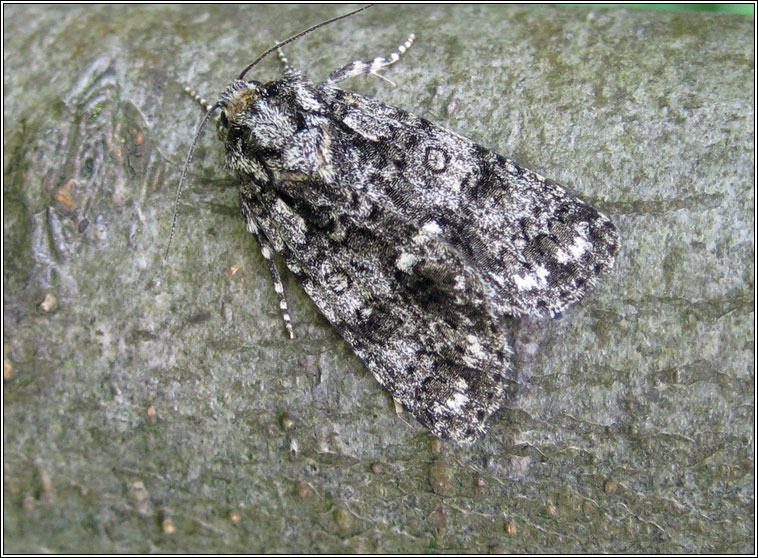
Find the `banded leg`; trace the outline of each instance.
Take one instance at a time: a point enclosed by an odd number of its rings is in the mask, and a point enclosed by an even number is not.
[[[269,242],[261,231],[255,219],[252,215],[246,214],[246,227],[248,231],[254,235],[259,245],[262,254],[268,266],[274,285],[274,289],[278,297],[280,310],[288,333],[290,338],[294,340],[294,332],[282,281],[274,260],[272,258],[273,250]]]
[[[212,110],[212,106],[203,97],[187,85],[184,89],[185,92],[204,108],[206,112],[210,112]]]
[[[396,52],[391,53],[388,57],[377,57],[370,62],[366,62],[358,60],[351,63],[342,68],[331,73],[325,81],[325,85],[333,85],[347,79],[360,75],[373,75],[385,80],[394,86],[395,84],[391,81],[377,72],[397,62],[412,44],[415,38],[415,34],[411,34],[405,43],[399,46]]]
[[[249,232],[253,234],[257,241],[263,256],[266,261],[274,284],[274,288],[279,300],[279,306],[285,326],[290,338],[294,340],[294,332],[282,281],[275,263],[272,258],[273,250],[270,244],[258,226],[252,214],[243,208],[243,213],[246,220],[246,227]],[[206,100],[189,87],[185,87],[185,91],[209,113],[212,109],[212,105],[208,104]],[[286,71],[297,71],[290,67],[285,57],[281,53],[281,59],[285,65]]]
[[[282,49],[278,47],[277,52],[278,57],[284,68],[284,74],[288,76],[296,75],[301,72],[290,65],[288,60],[284,54]]]

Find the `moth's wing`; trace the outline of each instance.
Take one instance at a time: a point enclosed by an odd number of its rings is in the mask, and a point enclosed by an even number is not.
[[[554,313],[582,297],[599,273],[611,266],[617,249],[617,234],[609,220],[553,183],[465,139],[399,109],[335,88],[309,86],[296,90],[308,103],[300,101],[292,137],[277,135],[277,144],[267,152],[257,152],[269,174],[258,187],[241,188],[242,213],[259,225],[322,312],[350,344],[381,384],[436,435],[470,443],[485,431],[488,418],[503,405],[509,394],[508,348],[502,318],[506,315]],[[251,113],[251,130],[258,113]]]
[[[612,267],[619,244],[616,229],[609,219],[555,183],[467,139],[404,111],[349,92],[332,89],[326,91],[333,112],[340,115],[344,133],[350,132],[361,141],[353,141],[358,151],[356,168],[378,169],[361,188],[381,206],[392,210],[409,222],[438,226],[440,233],[464,258],[478,269],[492,290],[492,303],[500,315],[554,315],[583,297],[599,275]]]
[[[437,436],[469,444],[485,432],[490,416],[502,407],[511,392],[508,346],[505,333],[491,303],[491,294],[483,277],[458,250],[431,230],[423,231],[401,220],[391,212],[379,212],[363,225],[354,222],[355,208],[346,210],[347,205],[335,203],[329,212],[320,213],[311,204],[280,193],[261,193],[262,204],[246,198],[243,190],[242,209],[259,224],[314,302],[350,345],[385,389]]]

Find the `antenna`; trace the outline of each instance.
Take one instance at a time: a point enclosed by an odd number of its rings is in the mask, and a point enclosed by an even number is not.
[[[373,3],[346,14],[324,21],[296,34],[285,40],[276,44],[265,51],[260,55],[242,71],[238,79],[243,80],[246,73],[259,63],[262,59],[275,50],[284,46],[321,27],[346,18],[350,17],[371,7]]]
[[[180,200],[182,189],[186,179],[186,174],[201,134],[204,128],[214,112],[222,106],[218,102],[208,109],[196,132],[189,152],[185,161],[176,194],[171,228],[170,233],[169,240],[163,260],[164,264],[167,259],[173,237],[177,219],[178,207]]]

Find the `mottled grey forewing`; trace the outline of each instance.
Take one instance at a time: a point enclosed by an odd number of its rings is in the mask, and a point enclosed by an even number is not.
[[[601,273],[611,268],[618,249],[618,237],[615,228],[608,218],[569,193],[561,186],[465,138],[402,110],[352,93],[332,89],[324,91],[334,112],[342,115],[342,125],[364,140],[359,155],[361,166],[384,169],[375,175],[367,189],[380,203],[388,205],[410,222],[419,225],[434,223],[439,227],[440,235],[459,251],[468,262],[479,270],[492,290],[492,303],[500,315],[554,315],[583,296]]]
[[[314,86],[303,77],[294,76],[245,93],[246,84],[234,85],[252,100],[234,110],[226,138],[228,162],[246,184],[239,191],[243,210],[252,231],[258,224],[322,312],[350,344],[381,384],[435,434],[468,444],[484,432],[489,417],[502,406],[509,394],[508,346],[502,320],[507,315],[554,313],[583,296],[598,274],[611,265],[618,245],[615,230],[609,220],[553,183],[468,140],[399,109],[333,87]],[[236,89],[229,89],[231,98],[237,99]]]
[[[335,224],[318,216],[318,212],[287,196],[287,204],[271,195],[266,206],[276,207],[274,216],[269,211],[258,214],[256,218],[307,292],[330,322],[336,327],[381,384],[399,402],[436,435],[468,444],[485,432],[489,417],[502,407],[509,393],[509,351],[505,334],[491,304],[489,290],[478,271],[449,243],[429,231],[420,230],[387,212],[372,216],[371,224],[359,225],[346,215],[352,212],[339,210],[331,216],[342,222],[337,233]],[[281,223],[294,223],[306,233],[301,237],[291,234],[292,228]]]

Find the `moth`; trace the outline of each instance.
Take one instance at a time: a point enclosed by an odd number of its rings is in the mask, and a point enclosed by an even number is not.
[[[435,435],[469,445],[486,431],[489,418],[504,405],[514,390],[504,318],[539,315],[554,316],[583,297],[600,275],[611,268],[619,246],[618,234],[610,220],[556,183],[458,135],[406,111],[337,87],[347,78],[376,73],[397,61],[410,45],[413,36],[391,56],[349,63],[317,84],[287,64],[283,77],[266,83],[244,79],[249,70],[272,51],[321,26],[362,11],[358,10],[312,27],[265,51],[234,80],[207,111],[186,161],[177,194],[177,203],[199,135],[212,114],[218,113],[218,136],[226,148],[225,165],[239,180],[239,204],[248,230],[256,239],[271,272],[288,334],[295,337],[286,299],[273,254],[277,252],[323,314],[341,334],[381,385]]]

